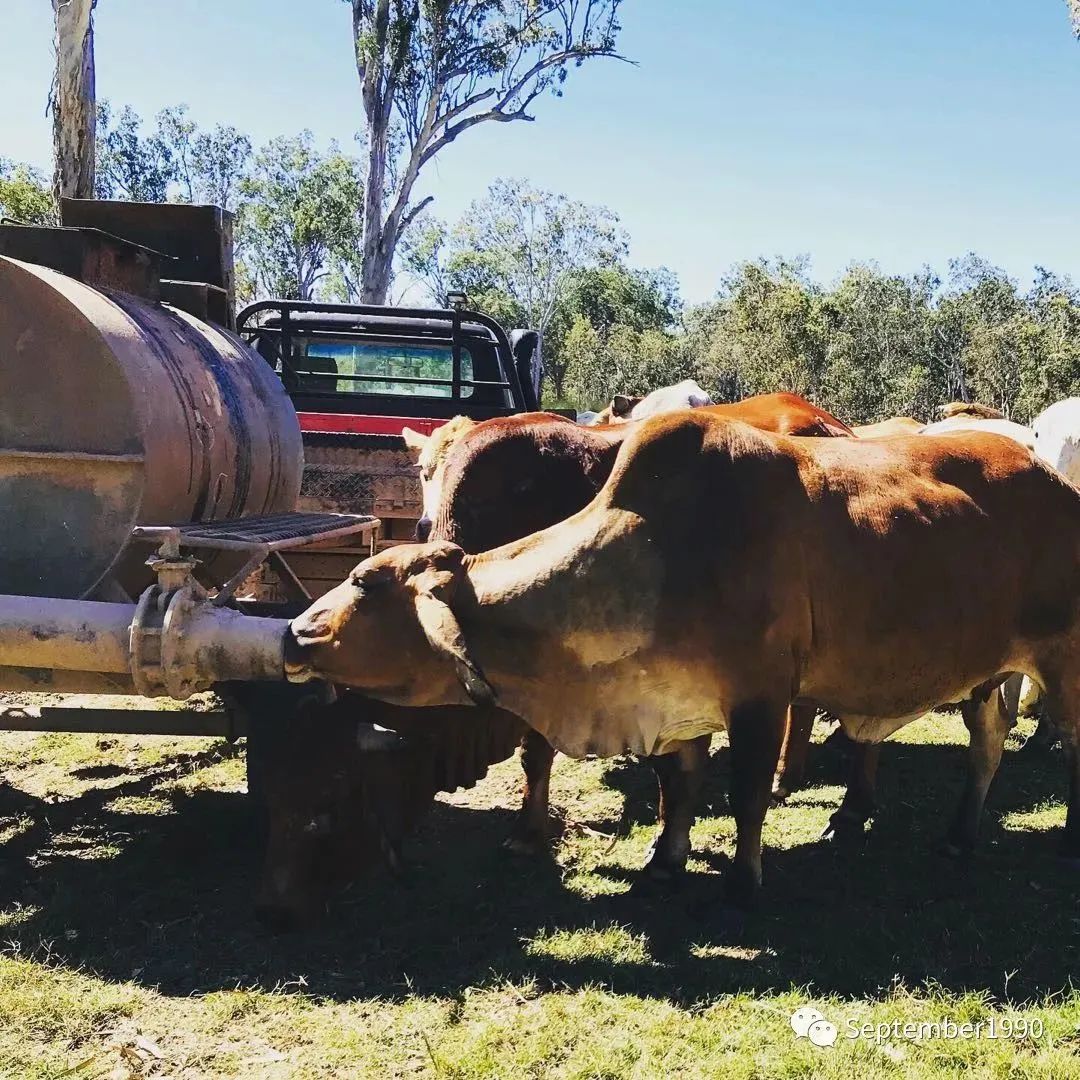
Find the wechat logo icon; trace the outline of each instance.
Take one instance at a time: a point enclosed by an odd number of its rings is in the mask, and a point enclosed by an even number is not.
[[[829,1021],[817,1010],[806,1006],[795,1011],[790,1018],[790,1025],[797,1038],[807,1038],[815,1045],[821,1047],[835,1045],[838,1035],[837,1027]]]

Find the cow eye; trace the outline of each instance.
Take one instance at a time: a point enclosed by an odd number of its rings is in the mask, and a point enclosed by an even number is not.
[[[391,578],[385,572],[369,569],[357,569],[349,576],[350,584],[362,592],[369,592],[385,586]]]

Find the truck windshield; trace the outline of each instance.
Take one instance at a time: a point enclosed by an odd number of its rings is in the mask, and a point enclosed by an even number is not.
[[[449,345],[410,344],[305,338],[294,341],[292,365],[298,376],[301,389],[322,392],[403,395],[422,397],[447,398],[452,397],[453,351]],[[460,350],[461,364],[460,378],[464,381],[473,380],[472,356],[463,345]],[[460,386],[460,397],[466,398],[472,395],[474,387]]]

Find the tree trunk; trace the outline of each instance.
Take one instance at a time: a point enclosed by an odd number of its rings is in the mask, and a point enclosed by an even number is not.
[[[52,98],[55,170],[53,186],[55,197],[88,198],[94,197],[96,116],[92,13],[96,0],[54,0],[56,67]]]
[[[361,271],[361,304],[385,304],[390,281],[390,272],[394,244],[386,245],[385,231],[391,223],[384,220],[385,178],[388,133],[379,115],[373,116],[368,112],[368,165],[364,193],[363,252]]]

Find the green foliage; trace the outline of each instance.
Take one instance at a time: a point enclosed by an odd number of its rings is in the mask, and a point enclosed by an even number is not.
[[[252,174],[241,182],[242,203],[238,225],[245,266],[257,292],[282,298],[312,300],[320,283],[329,286],[334,295],[347,300],[355,291],[359,267],[363,184],[356,161],[340,153],[334,143],[326,154],[316,150],[310,131],[298,136],[273,140],[256,155]]]
[[[167,108],[158,113],[153,130],[143,135],[143,120],[128,105],[115,114],[107,101],[100,102],[98,107],[97,159],[98,163],[97,190],[99,198],[117,198],[159,202],[176,201],[217,205],[232,210],[236,208],[242,182],[250,168],[252,153],[251,141],[234,127],[219,125],[206,132],[189,119],[186,104]]]
[[[545,362],[556,397],[562,397],[566,365],[561,356],[561,344],[578,314],[593,318],[606,335],[627,311],[626,324],[638,330],[671,324],[677,309],[677,292],[667,271],[652,277],[623,270],[618,263],[627,250],[627,239],[614,212],[570,199],[564,195],[535,189],[522,179],[498,179],[490,187],[484,198],[474,202],[458,224],[450,229],[434,221],[423,224],[405,248],[404,267],[424,282],[432,296],[441,303],[449,289],[466,291],[471,304],[510,326],[528,326],[540,330],[545,337]]]
[[[203,131],[187,117],[187,105],[179,105],[162,110],[157,117],[157,136],[168,149],[173,168],[171,180],[177,190],[173,197],[185,202],[215,205],[231,210],[236,209],[242,183],[249,173],[253,149],[250,139],[232,126],[216,125],[211,131]]]
[[[587,317],[578,314],[557,353],[565,368],[566,392],[570,400],[582,406],[598,407],[607,404],[616,393],[643,394],[658,386],[668,385],[697,375],[697,367],[687,350],[683,339],[659,329],[640,329],[618,322],[605,332],[598,332]]]
[[[49,224],[55,220],[55,207],[52,195],[44,175],[38,170],[24,163],[16,163],[0,158],[0,218],[8,218],[23,224]]]
[[[220,125],[205,131],[190,119],[186,104],[161,110],[147,134],[140,116],[127,106],[115,114],[107,102],[101,102],[98,121],[98,197],[187,202],[216,205],[236,212],[237,294],[242,303],[267,295],[300,299],[327,298],[349,300],[357,297],[361,258],[363,182],[359,164],[332,145],[326,153],[315,148],[311,133],[272,141],[255,155],[249,138],[232,126]]]
[[[115,115],[107,100],[98,103],[97,128],[97,197],[156,202],[167,201],[170,188],[177,176],[173,149],[159,131],[143,136],[141,117],[129,106],[125,106]]]
[[[1035,286],[1026,294],[1000,269],[972,254],[951,262],[945,283],[927,269],[910,276],[886,275],[873,266],[852,266],[831,290],[809,280],[804,261],[766,260],[738,265],[725,279],[717,300],[688,313],[686,344],[700,382],[723,401],[779,389],[802,393],[850,423],[867,423],[899,414],[933,420],[938,405],[955,399],[978,400],[998,408],[1013,419],[1028,423],[1044,406],[1080,390],[1080,297],[1071,283],[1040,269]]]
[[[485,197],[474,202],[450,235],[447,247],[446,272],[451,285],[489,303],[500,303],[495,297],[503,296],[502,307],[515,307],[526,324],[545,331],[564,296],[571,272],[587,267],[612,266],[625,251],[628,243],[615,214],[606,208],[590,206],[561,194],[537,190],[521,179],[498,179],[490,186]]]

